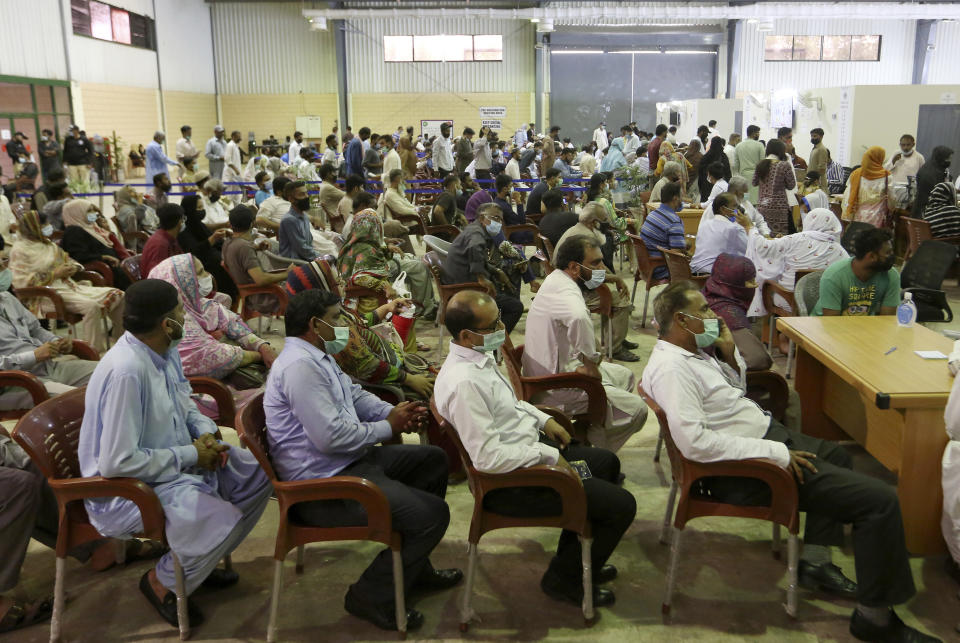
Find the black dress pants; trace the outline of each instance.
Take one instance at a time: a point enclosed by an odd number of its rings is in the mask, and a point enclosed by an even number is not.
[[[449,522],[449,509],[444,499],[448,475],[447,457],[442,449],[434,446],[402,445],[386,445],[371,448],[367,454],[343,470],[339,475],[362,477],[377,484],[386,496],[390,505],[394,529],[403,535],[404,592],[409,592],[420,575],[433,571],[428,556],[444,535]],[[293,507],[294,516],[306,524],[323,527],[366,525],[366,512],[359,503],[351,500],[325,500],[301,503]],[[380,552],[352,588],[357,595],[370,603],[391,608],[394,604],[392,554],[389,548]]]
[[[584,460],[587,464],[593,477],[583,481],[587,504],[587,515],[592,527],[593,540],[591,554],[594,575],[605,564],[635,517],[636,503],[632,494],[616,484],[620,471],[620,461],[614,453],[600,448],[571,445],[560,453],[568,461]],[[484,506],[487,510],[509,516],[522,517],[558,516],[562,510],[560,498],[556,491],[545,487],[527,487],[494,490],[485,497]],[[548,573],[573,587],[582,586],[582,551],[578,534],[564,529],[559,538],[556,555],[551,562]]]
[[[808,544],[830,546],[843,544],[843,524],[853,523],[853,540],[858,588],[858,601],[865,606],[882,607],[904,603],[916,592],[909,565],[899,501],[895,489],[883,481],[851,470],[851,459],[845,450],[837,444],[789,430],[776,420],[772,420],[765,439],[785,443],[789,449],[815,453],[817,457],[812,461],[818,473],[803,470],[803,483],[798,485],[800,511],[807,512],[803,541]],[[712,478],[702,481],[704,489],[712,496],[723,502],[744,505],[768,505],[771,497],[769,487],[759,480],[742,478]]]

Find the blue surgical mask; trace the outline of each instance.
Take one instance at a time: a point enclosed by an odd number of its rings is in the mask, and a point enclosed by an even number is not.
[[[5,292],[9,290],[11,286],[12,282],[12,274],[11,269],[7,268],[0,271],[0,292]]]
[[[41,228],[41,232],[44,237],[48,237],[52,236],[54,229],[53,231],[53,227],[50,223],[46,225]]]
[[[183,325],[175,320],[168,318],[168,322],[169,321],[179,326],[180,330],[179,337],[174,338],[167,335],[170,340],[170,344],[168,350],[176,350],[179,344],[182,340],[184,335],[185,330]]]
[[[699,348],[705,348],[714,344],[720,333],[719,320],[715,318],[701,319],[694,316],[683,313],[688,317],[696,318],[701,320],[704,326],[704,331],[698,334],[686,329],[695,336],[696,343]]]
[[[606,274],[605,269],[599,269],[595,270],[591,270],[591,278],[583,281],[586,288],[591,290],[595,289],[604,283]],[[582,268],[586,269],[586,267],[580,264]]]
[[[483,344],[478,346],[473,346],[473,349],[479,352],[484,352],[484,353],[496,351],[504,344],[506,336],[505,329],[500,329],[491,333],[483,335]]]
[[[494,220],[485,226],[484,226],[489,235],[495,237],[501,231],[502,227],[502,223]]]
[[[95,212],[89,212],[86,216],[86,220],[90,223],[94,223],[96,222],[98,218],[98,214]]]
[[[332,340],[322,340],[324,343],[324,349],[327,354],[332,356],[342,351],[347,345],[349,341],[350,332],[348,327],[342,326],[333,326],[321,319],[318,320],[334,330],[335,338]]]

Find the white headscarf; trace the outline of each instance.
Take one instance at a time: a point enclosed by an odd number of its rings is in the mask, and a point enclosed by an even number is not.
[[[748,316],[766,315],[761,294],[763,283],[768,280],[774,280],[785,288],[792,290],[795,284],[795,274],[797,270],[815,270],[824,269],[836,262],[849,256],[839,243],[842,230],[840,220],[827,208],[815,208],[803,217],[803,231],[777,239],[766,239],[756,233],[750,235],[746,256],[753,262],[757,269],[757,291]]]
[[[820,208],[829,210],[829,196],[821,190],[818,190],[809,194],[804,197],[809,205],[811,211]]]

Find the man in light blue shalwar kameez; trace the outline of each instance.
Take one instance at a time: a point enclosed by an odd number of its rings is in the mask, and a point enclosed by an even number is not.
[[[271,494],[271,485],[251,453],[219,444],[213,436],[218,426],[201,414],[190,397],[191,388],[185,377],[176,345],[183,333],[183,308],[176,290],[165,282],[147,279],[133,284],[126,293],[124,316],[125,333],[99,363],[87,387],[84,417],[79,438],[79,459],[83,476],[134,477],[153,487],[165,512],[166,539],[183,567],[188,595],[201,584],[220,588],[237,582],[237,574],[216,568],[219,560],[236,548],[259,519]],[[139,510],[131,501],[119,498],[85,500],[86,509],[95,528],[103,535],[124,538],[143,529]],[[169,552],[141,580],[140,589],[168,622],[177,625],[173,555]],[[203,620],[198,608],[189,604],[191,626]]]

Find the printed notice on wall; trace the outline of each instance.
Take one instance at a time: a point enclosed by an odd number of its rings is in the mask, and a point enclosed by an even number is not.
[[[499,131],[503,129],[502,120],[498,119],[489,119],[485,118],[481,120],[481,126],[489,128],[496,131]]]
[[[7,129],[4,129],[0,130],[0,139],[5,140],[7,140],[11,139],[11,130]]]
[[[443,123],[451,124],[451,130],[453,125],[453,120],[421,120],[421,133],[424,139],[440,135],[440,128]]]
[[[842,166],[850,166],[852,131],[853,97],[853,87],[849,86],[841,87],[841,92],[837,115],[837,135],[838,141],[836,159]]]
[[[957,104],[957,94],[954,92],[945,92],[940,95],[940,104]]]
[[[506,107],[480,107],[479,110],[480,119],[495,119],[502,120],[506,118]]]

